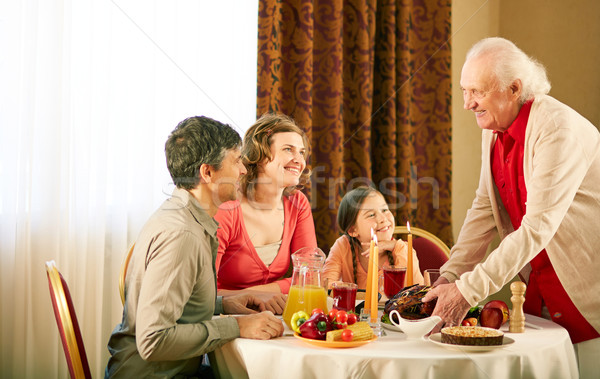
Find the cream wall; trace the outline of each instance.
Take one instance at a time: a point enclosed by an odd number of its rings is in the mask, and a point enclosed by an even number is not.
[[[583,0],[572,2],[561,0],[534,1],[530,0],[454,0],[452,6],[452,73],[453,77],[452,130],[453,142],[452,219],[455,242],[477,187],[481,160],[480,131],[471,112],[464,110],[459,81],[465,54],[472,44],[485,37],[500,36],[511,40],[528,54],[534,57],[546,66],[552,86],[551,95],[569,105],[591,121],[596,127],[600,127],[600,0]],[[502,299],[510,305],[510,292],[508,286],[488,299]]]
[[[572,2],[561,0],[532,1],[528,0],[454,0],[452,7],[452,52],[453,98],[452,111],[453,159],[452,218],[455,240],[472,201],[477,185],[481,160],[480,131],[471,112],[464,110],[460,88],[460,73],[466,52],[472,44],[480,39],[491,36],[499,36],[510,39],[527,53],[533,56],[546,66],[552,86],[551,95],[569,105],[591,121],[596,127],[600,127],[600,0],[583,0]]]
[[[453,174],[452,183],[452,218],[454,238],[455,242],[468,209],[473,199],[477,187],[480,165],[481,145],[481,133],[471,112],[463,110],[462,94],[460,87],[460,73],[467,50],[476,42],[485,37],[498,35],[499,1],[463,0],[454,0],[452,6],[452,129],[452,170]]]

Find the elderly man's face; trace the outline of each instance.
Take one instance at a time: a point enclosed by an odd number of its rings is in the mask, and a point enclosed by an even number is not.
[[[460,83],[463,91],[464,109],[471,110],[475,113],[477,123],[481,129],[488,129],[502,132],[506,131],[518,115],[520,105],[518,101],[521,91],[521,84],[519,80],[507,88],[498,88],[498,84],[496,79],[490,68],[490,65],[485,56],[468,60],[464,65],[462,70]]]

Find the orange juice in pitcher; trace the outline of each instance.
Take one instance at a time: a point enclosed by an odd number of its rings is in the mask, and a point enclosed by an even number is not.
[[[301,310],[305,311],[310,317],[311,311],[315,308],[321,308],[324,312],[328,312],[327,305],[327,294],[324,288],[319,286],[313,286],[313,285],[301,287],[296,285],[291,285],[285,309],[283,313],[283,319],[291,329],[290,322],[291,318],[294,313]]]
[[[315,308],[320,308],[327,313],[327,294],[325,288],[321,286],[321,274],[326,255],[318,248],[308,248],[303,248],[292,254],[293,270],[291,285],[283,315],[283,319],[291,329],[290,321],[293,314],[298,311],[302,310],[310,315],[311,311]]]

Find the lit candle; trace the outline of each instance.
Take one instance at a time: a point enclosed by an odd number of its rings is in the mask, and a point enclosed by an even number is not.
[[[368,264],[367,277],[365,295],[364,307],[365,313],[368,309],[370,311],[372,295],[372,290],[373,264],[373,260],[375,244],[373,238],[370,243],[369,256]],[[371,229],[371,233],[372,237],[373,237],[374,233],[373,229]]]
[[[372,250],[373,258],[373,274],[371,278],[372,282],[371,305],[371,323],[377,323],[378,313],[379,287],[378,282],[379,276],[378,253],[377,237],[373,232],[372,242],[374,246]]]
[[[406,275],[405,286],[410,286],[414,284],[413,277],[413,250],[412,235],[410,229],[410,225],[408,221],[407,222],[407,227],[408,233],[407,240],[408,244],[407,261],[407,270]]]

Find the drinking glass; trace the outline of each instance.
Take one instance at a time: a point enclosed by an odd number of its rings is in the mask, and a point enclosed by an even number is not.
[[[349,311],[354,311],[356,302],[357,284],[353,283],[339,282],[335,282],[332,284],[332,288],[333,308],[335,309]]]
[[[440,277],[440,270],[438,269],[426,269],[424,272],[424,281],[426,286],[431,286]]]
[[[406,271],[406,267],[392,266],[383,267],[384,287],[384,294],[389,298],[391,298],[403,289],[404,287]]]

